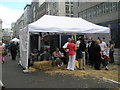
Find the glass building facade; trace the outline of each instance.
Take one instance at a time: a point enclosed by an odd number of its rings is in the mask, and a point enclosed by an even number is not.
[[[103,15],[107,13],[110,13],[114,11],[118,11],[118,3],[116,2],[104,2],[102,3],[101,3],[92,7],[88,8],[89,9],[83,10],[83,11],[78,13],[78,17],[81,17],[85,19],[92,18]],[[82,4],[85,4],[83,1]],[[79,2],[78,7],[80,4]]]

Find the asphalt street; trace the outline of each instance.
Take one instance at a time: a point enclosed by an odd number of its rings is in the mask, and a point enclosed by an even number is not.
[[[19,65],[18,64],[18,60],[14,61],[12,61],[10,56],[7,56],[6,59],[5,63],[2,66],[2,75],[3,83],[5,84],[6,88],[115,88],[119,87],[118,84],[112,82],[108,82],[94,77],[88,76],[83,77],[79,78],[81,77],[77,77],[70,75],[63,75],[59,74],[53,75],[46,74],[45,71],[41,70],[33,73],[23,73],[22,70],[23,70],[21,66]]]

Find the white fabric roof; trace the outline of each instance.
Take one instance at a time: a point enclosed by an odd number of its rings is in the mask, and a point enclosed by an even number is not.
[[[44,15],[44,16],[35,22],[34,22],[30,24],[24,28],[20,30],[20,36],[19,34],[20,40],[20,60],[21,64],[24,68],[28,68],[28,64],[29,52],[29,32],[51,32],[66,33],[109,33],[110,29],[106,27],[100,26],[87,21],[81,18],[73,18],[62,16],[56,16]]]
[[[81,18],[74,18],[62,16],[58,16],[44,15],[44,16],[35,22],[32,23],[28,25],[29,32],[67,32],[71,33],[69,32],[82,33],[109,33],[110,29],[106,27],[100,26],[87,21]]]

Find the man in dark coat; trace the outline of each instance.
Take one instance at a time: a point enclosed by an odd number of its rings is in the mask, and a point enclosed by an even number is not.
[[[96,70],[100,70],[101,58],[101,49],[99,43],[101,42],[98,40],[96,40],[94,48],[94,58],[95,60],[94,67]]]
[[[88,38],[87,49],[88,47],[89,60],[90,65],[93,66],[94,64],[94,46],[95,42],[93,41],[92,37],[90,37]]]
[[[16,60],[17,50],[17,44],[16,46],[15,42],[12,42],[10,46],[10,53],[11,51],[12,60]]]

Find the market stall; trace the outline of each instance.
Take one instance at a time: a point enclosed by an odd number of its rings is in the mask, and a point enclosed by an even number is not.
[[[74,18],[62,16],[58,16],[44,15],[43,17],[36,21],[30,24],[24,28],[20,30],[20,57],[21,65],[25,68],[27,69],[28,67],[28,60],[30,51],[29,46],[30,48],[30,35],[33,34],[39,34],[39,42],[40,44],[40,39],[49,34],[49,35],[61,33],[73,33],[71,34],[78,33],[109,33],[110,31],[111,30],[107,27],[100,26],[87,21],[81,18]]]

